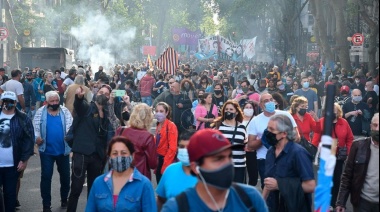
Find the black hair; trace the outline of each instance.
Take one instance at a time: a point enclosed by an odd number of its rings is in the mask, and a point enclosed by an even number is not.
[[[12,78],[16,77],[20,74],[22,74],[22,72],[20,70],[16,69],[17,70],[12,70],[11,72],[11,76]]]
[[[187,130],[183,132],[182,132],[179,137],[179,142],[182,140],[190,140],[190,139],[194,134],[196,131],[194,130]]]

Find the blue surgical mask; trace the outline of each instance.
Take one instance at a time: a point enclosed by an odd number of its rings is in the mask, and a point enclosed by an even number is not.
[[[190,164],[188,152],[186,148],[178,148],[178,150],[177,159],[185,166],[190,166]]]
[[[275,108],[276,106],[274,102],[270,101],[270,102],[265,103],[265,111],[269,113],[271,113],[275,112]]]
[[[309,82],[305,82],[302,84],[303,88],[307,89],[308,88],[309,88],[310,85]]]

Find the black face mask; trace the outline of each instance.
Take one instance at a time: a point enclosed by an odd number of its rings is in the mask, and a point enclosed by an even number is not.
[[[213,72],[213,76],[217,76],[217,75],[216,71],[214,74]]]
[[[48,105],[47,107],[52,110],[55,111],[57,111],[60,106],[59,104],[51,104],[53,105],[49,104]]]
[[[304,116],[306,114],[307,110],[303,108],[301,108],[298,113],[300,114],[298,115]]]
[[[225,86],[229,86],[229,83],[228,82],[224,82],[223,85]]]
[[[226,120],[231,120],[235,118],[236,117],[236,113],[226,112],[225,111],[225,116],[224,116]]]
[[[266,129],[265,128],[263,135],[264,137],[265,135],[266,141],[267,141],[269,145],[274,146],[276,146],[279,142],[281,140],[277,140],[276,136],[277,135],[271,132]]]
[[[220,90],[214,90],[214,92],[217,96],[218,95],[222,94],[222,91]]]
[[[379,131],[377,130],[371,130],[370,135],[373,140],[377,142],[379,142]]]
[[[232,184],[234,177],[234,167],[232,163],[230,163],[226,165],[219,168],[220,169],[210,171],[206,170],[203,169],[198,166],[197,167],[198,173],[199,171],[199,176],[203,183],[214,187],[220,190],[225,190],[230,188]]]
[[[109,99],[103,94],[99,95],[97,95],[95,99],[96,103],[100,104],[98,105],[106,106],[108,102]]]
[[[129,121],[130,117],[130,113],[128,111],[124,111],[122,114],[122,117],[124,121]]]

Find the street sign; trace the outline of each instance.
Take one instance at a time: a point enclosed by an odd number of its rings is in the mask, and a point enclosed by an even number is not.
[[[4,27],[0,27],[0,39],[6,39],[7,38],[9,34],[7,28]]]
[[[351,52],[350,55],[353,56],[363,56],[363,52]]]
[[[351,49],[352,51],[361,52],[363,51],[363,45],[359,46],[352,46]]]
[[[352,42],[355,46],[359,46],[363,44],[364,42],[364,35],[360,33],[355,33],[352,37]]]

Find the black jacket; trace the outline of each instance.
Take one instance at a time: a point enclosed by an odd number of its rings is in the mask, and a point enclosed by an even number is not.
[[[27,117],[27,115],[16,108],[15,111],[15,115],[11,118],[10,123],[10,133],[12,142],[13,152],[14,166],[18,167],[17,166],[20,161],[26,162],[34,153],[34,141],[35,143],[34,128],[31,119]],[[0,107],[0,115],[2,111]]]
[[[175,124],[179,124],[181,123],[182,115],[186,111],[187,111],[191,110],[192,106],[191,100],[189,99],[188,95],[182,93],[176,96],[175,96],[168,91],[162,93],[155,99],[154,104],[153,102],[154,107],[160,102],[165,102],[171,107],[172,111],[172,120]],[[177,104],[179,104],[180,102],[183,106],[183,108],[178,108]]]
[[[106,110],[104,110],[104,118],[100,118],[98,109],[95,103],[93,102],[88,103],[85,98],[78,98],[77,95],[75,96],[74,107],[76,112],[78,116],[74,118],[78,123],[74,130],[74,138],[72,148],[72,152],[87,155],[97,154],[101,159],[104,159],[106,155],[107,142],[110,137],[109,133],[112,127],[107,117],[108,114]]]
[[[276,178],[278,185],[280,196],[280,204],[278,205],[279,210],[277,211],[287,211],[292,212],[294,211],[311,212],[311,195],[309,194],[304,193],[301,182],[299,178]]]

